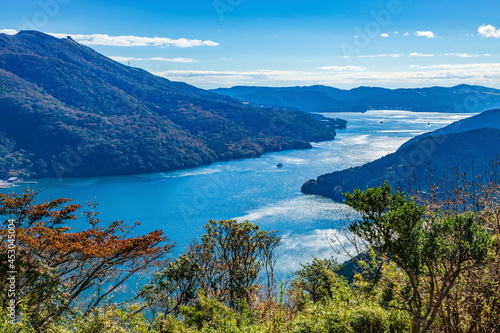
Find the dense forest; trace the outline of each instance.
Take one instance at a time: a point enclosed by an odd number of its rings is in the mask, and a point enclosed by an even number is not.
[[[1,332],[336,332],[340,333],[449,332],[500,333],[500,207],[498,182],[464,182],[447,197],[424,197],[417,192],[411,195],[392,190],[387,182],[377,187],[345,193],[345,203],[358,212],[357,219],[347,220],[338,237],[331,240],[332,256],[340,252],[353,258],[343,265],[332,258],[313,258],[300,269],[291,281],[275,281],[276,250],[280,245],[279,231],[265,231],[249,221],[209,221],[205,227],[205,234],[176,259],[170,256],[172,245],[160,230],[140,236],[120,221],[104,226],[93,201],[82,215],[80,206],[65,198],[36,203],[36,193],[28,190],[23,194],[0,194],[0,215],[3,225],[0,253],[1,265]],[[71,228],[78,216],[85,218],[88,228],[77,232]],[[145,282],[141,284],[129,283],[139,275]],[[123,290],[127,283],[133,290]]]
[[[300,112],[289,112],[251,107],[231,98],[155,76],[143,70],[122,65],[69,38],[60,39],[35,31],[22,31],[15,35],[0,35],[0,179],[9,176],[40,177],[66,177],[115,175],[163,171],[191,167],[220,160],[255,157],[269,151],[310,148],[310,141],[332,140],[336,133],[331,126]]]

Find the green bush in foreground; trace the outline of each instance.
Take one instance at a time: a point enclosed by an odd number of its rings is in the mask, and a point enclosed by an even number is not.
[[[500,208],[497,201],[499,187],[485,187],[487,193],[475,192],[475,198],[482,208],[474,211],[463,205],[461,210],[440,210],[439,205],[418,204],[414,199],[399,192],[393,193],[386,183],[380,187],[346,194],[346,203],[361,213],[359,220],[351,222],[348,229],[368,251],[352,259],[360,273],[351,274],[348,279],[338,274],[341,267],[335,260],[314,258],[297,272],[294,279],[283,284],[278,292],[274,279],[274,251],[281,240],[275,231],[264,231],[249,221],[210,221],[200,242],[195,242],[186,253],[167,263],[159,261],[159,271],[135,298],[119,305],[104,300],[98,306],[88,307],[88,303],[78,298],[58,316],[49,321],[44,320],[44,312],[36,313],[33,309],[51,310],[48,304],[59,304],[62,293],[45,292],[38,301],[27,283],[24,288],[32,297],[20,299],[16,324],[9,324],[6,293],[1,293],[0,332],[107,333],[142,333],[146,332],[185,333],[199,332],[212,333],[324,333],[417,333],[432,332],[455,333],[499,333],[500,329]],[[36,244],[43,249],[40,239],[46,240],[48,231],[43,229],[44,233],[31,233],[28,244]],[[65,290],[53,278],[50,291]],[[34,326],[33,317],[46,324],[39,327]],[[3,212],[7,203],[16,203],[4,196]],[[60,216],[55,210],[53,217]],[[82,261],[86,256],[77,256]]]

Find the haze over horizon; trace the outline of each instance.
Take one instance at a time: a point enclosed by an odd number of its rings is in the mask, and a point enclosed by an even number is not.
[[[500,21],[498,15],[500,4],[491,0],[463,1],[360,0],[356,1],[277,1],[217,0],[184,2],[115,0],[103,2],[91,0],[84,3],[67,0],[42,0],[35,2],[24,1],[20,3],[6,2],[0,4],[0,33],[14,34],[21,30],[38,30],[62,38],[68,36],[119,62],[140,68],[174,81],[182,81],[204,89],[240,85],[277,86],[302,86],[320,84],[346,89],[361,86],[378,86],[390,88],[404,88],[469,84],[500,88]]]

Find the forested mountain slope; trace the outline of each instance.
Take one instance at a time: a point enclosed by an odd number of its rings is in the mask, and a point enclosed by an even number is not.
[[[404,144],[395,152],[365,165],[331,173],[320,176],[315,180],[310,180],[303,184],[301,192],[326,196],[339,201],[343,200],[342,192],[349,192],[355,189],[378,186],[386,179],[393,188],[399,188],[404,190],[427,189],[432,183],[436,183],[442,188],[458,186],[452,182],[467,181],[474,181],[476,176],[486,172],[492,177],[498,177],[494,174],[497,170],[500,156],[500,109],[486,111],[475,116],[461,120],[448,126],[415,138]]]
[[[118,175],[169,170],[190,167],[225,159],[253,157],[268,151],[310,147],[309,142],[334,139],[335,132],[306,114],[250,107],[230,98],[199,89],[184,83],[174,82],[153,75],[143,70],[122,65],[69,38],[60,39],[35,31],[22,31],[15,35],[0,35],[0,179],[9,175],[41,177]]]

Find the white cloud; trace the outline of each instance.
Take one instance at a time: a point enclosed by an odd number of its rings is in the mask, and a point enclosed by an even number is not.
[[[176,47],[183,48],[199,46],[208,46],[212,47],[220,45],[219,43],[209,40],[196,40],[181,38],[177,39],[173,39],[161,37],[141,37],[128,35],[112,36],[105,34],[73,34],[51,33],[46,33],[57,38],[65,38],[69,36],[76,41],[82,44],[87,45],[117,46],[126,47],[150,46],[163,47],[173,46]],[[0,31],[8,31],[10,35],[18,32],[12,29],[5,29]]]
[[[415,53],[411,53],[407,56],[412,57],[432,57],[435,55],[433,54],[429,54]]]
[[[431,31],[416,31],[415,34],[415,36],[421,37],[434,38],[435,36],[435,34]]]
[[[167,62],[186,63],[194,63],[199,62],[193,59],[187,58],[170,58],[152,57],[154,58],[143,59],[145,60],[162,61]]]
[[[491,70],[494,72],[500,72],[500,63],[482,63],[480,64],[447,64],[425,65],[414,65],[413,68],[426,69],[442,69],[451,70],[449,69],[458,70]]]
[[[383,33],[379,36],[384,37],[388,37],[391,36],[387,33]]]
[[[160,72],[154,74],[176,81],[183,81],[203,88],[228,87],[238,85],[287,86],[296,85],[311,85],[320,84],[345,88],[350,88],[362,85],[394,87],[415,87],[439,85],[448,86],[464,83],[498,87],[500,80],[500,63],[487,63],[485,64],[469,64],[414,66],[408,69],[395,70],[391,71],[382,69],[369,71],[337,71],[333,72],[321,70],[307,71],[263,70],[243,71],[206,71],[172,70]]]
[[[358,58],[367,58],[384,57],[395,57],[395,58],[403,56],[405,54],[379,54],[375,55],[366,55],[358,56]]]
[[[407,36],[411,35],[407,32],[403,34],[403,36]]]
[[[187,58],[163,58],[159,57],[145,58],[122,57],[120,57],[122,56],[110,56],[109,58],[116,61],[120,62],[139,61],[162,61],[166,62],[185,63],[195,63],[199,61],[197,61],[193,59]]]
[[[486,54],[480,55],[480,54],[458,53],[447,53],[441,55],[446,56],[454,56],[462,58],[472,58],[484,56],[491,56],[490,54]],[[395,58],[405,56],[405,54],[378,54],[374,55],[361,55],[356,57],[361,58],[367,58],[386,57],[393,57]],[[411,53],[406,56],[411,57],[430,57],[437,56],[434,54],[412,53]]]
[[[481,36],[489,38],[500,38],[500,29],[498,29],[495,27],[491,25],[482,25],[478,28],[478,32]]]
[[[13,29],[1,29],[0,32],[1,33],[10,35],[14,35],[18,33],[18,31]]]
[[[469,58],[478,57],[482,56],[477,54],[459,53],[448,53],[443,55],[448,56],[454,56],[462,58]]]
[[[162,47],[171,46],[183,48],[199,46],[210,46],[212,47],[220,45],[213,41],[191,40],[183,38],[178,39],[174,39],[159,37],[150,37],[126,36],[112,36],[105,34],[92,34],[88,35],[80,34],[64,34],[48,33],[55,37],[62,38],[69,36],[78,42],[85,45],[93,45],[116,46],[128,47],[147,46],[151,46]]]
[[[109,58],[115,61],[119,62],[123,62],[134,61],[141,60],[143,59],[137,58],[128,57],[116,56],[109,56]]]
[[[327,66],[317,68],[329,71],[362,71],[366,69],[365,67],[348,65],[346,66]]]

